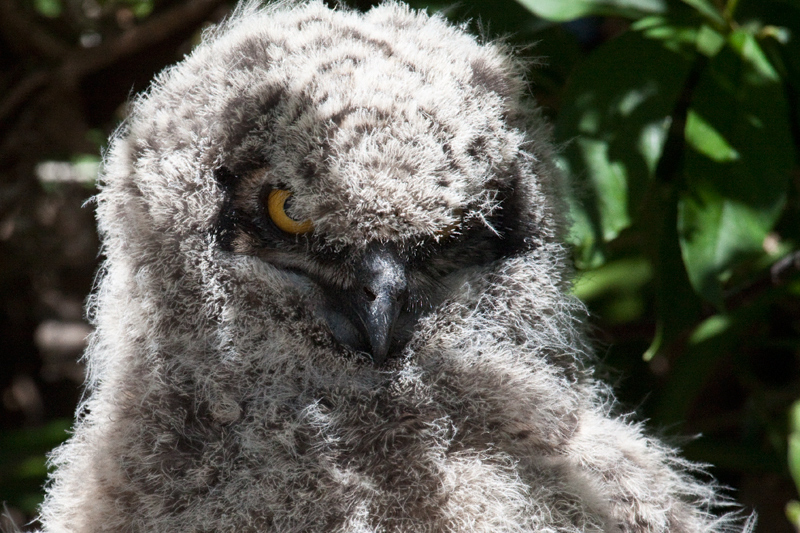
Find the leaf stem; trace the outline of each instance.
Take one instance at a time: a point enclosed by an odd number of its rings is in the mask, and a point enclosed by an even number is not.
[[[675,182],[681,171],[685,146],[685,130],[688,113],[692,100],[693,94],[708,63],[708,58],[702,54],[696,54],[694,62],[684,84],[682,91],[676,102],[671,114],[671,122],[661,157],[658,162],[655,172],[656,179],[664,183]]]
[[[733,21],[734,15],[738,5],[739,0],[728,0],[723,15],[729,23]]]

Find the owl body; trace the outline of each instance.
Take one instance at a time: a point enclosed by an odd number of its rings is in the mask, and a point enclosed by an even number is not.
[[[56,467],[40,517],[46,532],[146,531],[411,532],[696,532],[741,530],[735,518],[712,514],[723,499],[689,473],[694,468],[617,412],[610,391],[592,375],[592,353],[583,333],[583,308],[568,292],[571,273],[565,247],[561,179],[554,167],[546,126],[525,94],[521,67],[501,44],[484,44],[443,20],[389,2],[363,15],[313,2],[264,8],[243,6],[180,64],[160,74],[149,91],[134,102],[131,116],[111,142],[98,201],[98,218],[107,258],[90,308],[96,327],[88,352],[87,398],[80,409],[73,437],[52,456]]]

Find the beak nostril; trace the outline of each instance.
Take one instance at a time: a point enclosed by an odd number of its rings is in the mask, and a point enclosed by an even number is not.
[[[367,287],[364,287],[364,293],[365,293],[368,300],[369,301],[374,301],[377,297],[375,293]]]

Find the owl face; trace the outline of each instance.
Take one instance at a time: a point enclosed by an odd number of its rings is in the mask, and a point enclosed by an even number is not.
[[[452,292],[460,288],[467,273],[524,250],[525,243],[515,222],[513,189],[498,184],[481,192],[473,202],[450,205],[446,190],[426,208],[426,225],[403,219],[405,214],[420,207],[409,198],[416,190],[434,187],[447,189],[432,177],[405,173],[400,177],[378,173],[353,188],[329,187],[327,196],[317,193],[327,185],[324,178],[289,185],[268,166],[237,175],[223,166],[215,174],[228,196],[218,222],[219,245],[226,254],[254,259],[279,272],[286,290],[304,294],[301,304],[312,311],[339,345],[368,357],[374,363],[381,366],[389,357],[398,355],[412,336],[419,318],[442,304]],[[366,217],[343,234],[341,228],[349,224],[364,198],[372,198],[385,214]],[[322,177],[330,176],[322,169]]]

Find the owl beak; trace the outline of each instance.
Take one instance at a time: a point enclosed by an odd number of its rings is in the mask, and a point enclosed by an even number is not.
[[[369,346],[369,352],[374,364],[381,365],[389,355],[393,338],[394,326],[407,299],[408,283],[405,266],[394,250],[386,245],[374,245],[365,252],[358,270],[358,282],[354,288],[354,311],[358,318],[356,324],[363,338]]]

